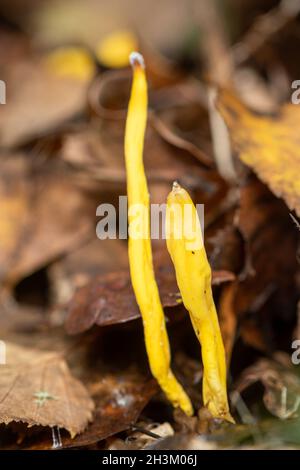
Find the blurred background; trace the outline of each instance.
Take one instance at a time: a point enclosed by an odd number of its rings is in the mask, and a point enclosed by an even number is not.
[[[50,448],[54,445],[48,427],[56,425],[78,435],[73,441],[65,432],[61,446],[127,447],[135,434],[131,424],[138,421],[144,430],[153,430],[154,423],[166,424],[167,436],[188,431],[209,434],[211,421],[201,414],[188,420],[174,414],[161,395],[149,379],[140,316],[130,285],[126,240],[99,240],[96,236],[96,209],[100,203],[111,203],[118,207],[118,197],[127,193],[123,146],[126,115],[132,76],[128,61],[129,52],[136,49],[144,55],[149,89],[149,108],[144,157],[152,203],[163,203],[175,179],[189,191],[195,203],[205,204],[205,244],[213,272],[214,293],[230,372],[231,407],[238,422],[246,426],[233,433],[221,433],[223,445],[240,445],[246,435],[251,443],[272,447],[275,442],[299,445],[299,418],[285,428],[286,420],[298,411],[300,390],[299,377],[290,367],[291,340],[300,337],[298,298],[300,290],[298,221],[299,217],[299,107],[290,105],[293,81],[300,79],[300,0],[0,0],[0,79],[6,83],[6,104],[0,105],[0,338],[14,344],[13,356],[24,366],[23,356],[39,357],[44,350],[62,354],[74,374],[88,389],[79,408],[75,396],[64,396],[66,406],[75,406],[71,422],[61,421],[61,408],[41,408],[38,421],[32,399],[31,383],[40,384],[41,369],[34,369],[20,392],[12,396],[9,409],[2,408],[1,423],[18,419],[35,426],[35,434],[0,426],[0,445],[12,448]],[[153,241],[156,272],[172,342],[174,369],[198,409],[202,406],[200,351],[186,312],[178,302],[178,291],[164,240]],[[48,385],[54,396],[64,392],[55,388],[63,373],[54,367]],[[11,373],[0,377],[0,389],[6,394],[17,372],[12,368]],[[81,434],[91,419],[91,396],[96,408],[91,425]],[[241,394],[254,382],[260,386],[241,398]],[[146,445],[140,435],[135,448]]]

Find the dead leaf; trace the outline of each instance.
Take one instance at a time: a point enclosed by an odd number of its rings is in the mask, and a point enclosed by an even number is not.
[[[77,290],[68,308],[68,313],[65,325],[66,329],[69,334],[76,334],[85,331],[95,324],[102,326],[125,322],[138,318],[140,314],[134,295],[132,288],[129,271],[117,271],[119,272],[105,274],[104,276],[99,276],[87,285]],[[174,306],[180,304],[180,297],[172,271],[167,272],[163,272],[161,277],[157,277],[158,286],[164,289],[160,289],[161,299],[164,306]]]
[[[96,45],[95,52],[96,56],[100,63],[104,65],[109,68],[118,68],[127,67],[129,64],[129,56],[132,51],[139,49],[138,39],[134,33],[130,30],[119,30],[115,30],[106,36]]]
[[[229,367],[236,334],[237,318],[236,312],[234,308],[234,300],[238,286],[238,282],[234,282],[223,287],[220,298],[218,309],[219,322],[223,340],[225,350],[227,366]]]
[[[244,258],[244,243],[241,235],[233,223],[231,223],[217,231],[213,236],[209,237],[208,243],[212,245],[209,260],[213,270],[227,270],[235,273],[236,274],[241,272],[243,268]]]
[[[190,141],[185,139],[179,135],[171,128],[156,114],[150,115],[152,125],[157,131],[165,141],[176,147],[180,149],[185,150],[194,156],[203,164],[208,167],[212,167],[213,163],[211,158],[210,158],[198,147],[194,143]]]
[[[107,239],[103,240],[95,239],[75,250],[51,264],[48,271],[51,282],[52,300],[54,304],[60,305],[70,301],[76,289],[85,285],[93,278],[102,274],[112,271],[122,270],[128,268],[128,262],[127,247],[125,241],[114,239]]]
[[[1,400],[0,407],[0,421],[6,424],[13,422],[24,422],[30,427],[36,425],[64,428],[69,431],[72,437],[84,430],[91,419],[94,404],[83,384],[72,376],[65,361],[59,354],[21,347],[7,342],[7,364],[1,366],[0,387]]]
[[[75,293],[68,306],[68,311],[65,325],[66,329],[69,334],[77,334],[87,330],[94,325],[104,326],[126,322],[140,317],[139,309],[136,302],[131,283],[129,270],[108,273],[97,277],[85,286],[78,289]],[[163,307],[174,307],[181,303],[181,298],[178,289],[173,269],[171,265],[163,265],[159,264],[156,274],[156,278],[160,292],[161,299]],[[232,280],[234,277],[233,273],[223,271],[220,274],[217,272],[213,274],[213,283],[218,283]]]
[[[129,376],[123,376],[119,374],[118,376],[107,376],[103,379],[99,378],[99,383],[95,385],[91,393],[96,405],[93,422],[88,427],[85,432],[74,439],[63,440],[63,445],[65,448],[72,447],[79,447],[93,444],[125,430],[130,428],[136,422],[145,406],[148,402],[158,391],[158,387],[155,381],[151,379],[146,381],[141,376],[140,381],[135,377],[134,379]]]
[[[290,104],[283,106],[278,114],[272,117],[257,115],[245,106],[232,92],[222,91],[218,97],[217,105],[228,127],[234,149],[242,161],[252,168],[263,181],[268,184],[274,194],[284,199],[291,210],[295,210],[300,217],[300,181],[297,177],[300,165],[300,154],[299,150],[300,140],[298,129],[300,122],[300,107]]]
[[[13,158],[2,160],[1,165],[0,192],[3,196],[0,198],[1,212],[7,216],[2,219],[0,224],[1,244],[1,279],[9,285],[13,285],[26,275],[32,272],[62,254],[77,246],[83,241],[88,239],[94,231],[94,216],[97,204],[91,195],[84,192],[74,184],[66,170],[54,164],[44,164],[36,169],[31,162],[22,155]]]
[[[89,447],[112,436],[129,429],[135,424],[143,409],[158,390],[156,383],[152,380],[147,380],[141,377],[141,382],[139,383],[129,375],[120,375],[119,380],[117,377],[105,375],[107,376],[98,379],[98,384],[94,389],[93,399],[95,403],[95,410],[93,414],[93,420],[84,431],[72,439],[64,430],[60,430],[60,440],[61,444],[60,449],[69,449]],[[53,438],[50,430],[41,431],[37,429],[31,434],[27,432],[22,441],[18,444],[17,448],[23,450],[49,450],[53,449]],[[12,444],[12,448],[16,449],[16,444]]]
[[[251,174],[241,184],[240,207],[236,215],[235,222],[245,241],[245,263],[243,272],[239,275],[239,283],[234,302],[234,307],[239,317],[243,317],[241,326],[242,332],[248,330],[248,338],[255,338],[255,348],[259,345],[272,351],[279,337],[283,341],[284,323],[288,324],[295,315],[297,290],[295,279],[296,273],[299,269],[296,258],[297,244],[297,236],[285,204],[271,193],[266,186]],[[280,320],[283,324],[279,333],[275,323]],[[279,345],[284,348],[284,342]],[[254,329],[258,332],[255,336]],[[271,326],[274,320],[274,327]]]
[[[247,368],[243,373],[236,387],[237,392],[241,392],[257,381],[261,381],[265,388],[265,392],[263,398],[264,403],[269,412],[281,419],[286,419],[296,415],[300,404],[300,380],[291,367],[289,368],[283,364],[275,360],[265,359],[261,359],[253,365]],[[290,358],[284,353],[284,360],[289,364]]]
[[[0,279],[3,279],[7,273],[8,266],[11,265],[16,254],[16,250],[20,243],[21,237],[25,229],[29,219],[28,202],[28,180],[23,176],[27,174],[27,166],[25,160],[19,156],[8,158],[2,156],[1,167],[0,190],[0,209],[2,216],[0,226]]]
[[[12,320],[4,329],[6,342],[11,339],[15,342],[22,345],[14,355],[15,361],[19,362],[19,353],[26,366],[32,357],[32,349],[26,345],[37,344],[39,349],[34,350],[35,358],[42,361],[56,359],[54,365],[66,358],[72,373],[84,384],[89,395],[93,400],[95,404],[92,420],[84,431],[72,439],[64,429],[60,429],[60,438],[62,448],[90,446],[110,436],[130,428],[139,417],[144,407],[158,391],[158,385],[145,370],[147,363],[147,358],[144,352],[142,335],[138,328],[126,328],[98,330],[79,338],[67,336],[61,328],[49,328],[44,323],[44,327],[30,330],[22,328],[20,322]],[[11,440],[13,448],[24,449],[53,449],[52,429],[35,426],[29,431],[19,426],[9,426],[18,436],[18,445],[15,438]],[[31,322],[37,325],[38,319],[31,318]],[[55,400],[44,399],[45,403],[51,403]],[[58,396],[59,390],[50,388]],[[81,413],[88,412],[83,406]],[[3,323],[0,315],[1,327]]]

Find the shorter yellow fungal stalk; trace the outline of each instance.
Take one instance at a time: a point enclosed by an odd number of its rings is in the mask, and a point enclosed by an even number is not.
[[[226,384],[226,365],[225,354],[211,287],[211,269],[206,256],[198,215],[195,207],[188,193],[175,182],[173,188],[168,197],[166,215],[166,232],[167,246],[175,268],[177,283],[180,290],[183,302],[189,313],[194,330],[201,346],[203,365],[203,401],[214,417],[224,419],[230,422],[234,422],[229,411]]]
[[[149,234],[150,218],[149,196],[143,163],[143,147],[147,116],[147,84],[145,74],[143,57],[137,53],[131,53],[130,58],[133,69],[133,80],[126,125],[125,138],[125,157],[127,176],[128,209],[129,229],[129,260],[131,277],[133,288],[143,321],[145,341],[151,371],[168,398],[175,407],[179,407],[188,415],[192,415],[193,411],[191,403],[188,397],[170,369],[170,350],[164,315],[154,274],[152,258],[151,243]]]

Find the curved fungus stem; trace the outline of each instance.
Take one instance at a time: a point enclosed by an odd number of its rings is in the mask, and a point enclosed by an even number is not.
[[[147,117],[147,86],[143,56],[134,51],[130,56],[130,62],[133,68],[133,80],[126,124],[125,139],[125,156],[127,180],[129,234],[128,248],[131,279],[136,299],[139,306],[143,322],[145,341],[151,372],[174,407],[179,407],[188,415],[192,415],[193,411],[191,403],[188,397],[170,369],[170,350],[164,315],[154,274],[150,234],[150,212],[149,197],[143,162],[143,148]]]

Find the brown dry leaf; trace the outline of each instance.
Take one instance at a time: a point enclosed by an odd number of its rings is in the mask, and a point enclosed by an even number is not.
[[[158,391],[158,387],[155,381],[151,379],[146,380],[142,377],[118,374],[119,375],[108,375],[104,378],[99,377],[99,382],[96,382],[91,389],[91,393],[96,405],[93,422],[88,427],[85,432],[78,436],[73,440],[69,439],[63,440],[63,447],[79,447],[93,444],[125,430],[130,428],[138,419],[143,409],[149,401]]]
[[[76,186],[62,167],[51,164],[42,165],[37,171],[23,156],[1,162],[0,194],[3,193],[0,201],[2,212],[8,216],[1,220],[0,226],[1,242],[1,277],[8,284],[13,285],[24,276],[31,273],[56,257],[72,249],[90,236],[94,230],[94,217],[96,205],[91,196],[85,193]]]
[[[166,104],[166,109],[158,109],[155,114],[151,116],[151,122],[162,138],[174,146],[187,151],[205,165],[210,167],[214,164],[211,157],[212,153],[210,138],[210,134],[207,111],[199,102],[186,102],[186,96],[188,93],[188,85],[185,89],[173,87],[174,98],[169,91],[165,98]],[[178,104],[178,98],[181,94],[185,98],[182,103]],[[164,96],[160,93],[158,103],[163,100]],[[174,100],[173,106],[169,103]]]
[[[158,392],[158,387],[154,380],[145,380],[145,377],[141,377],[139,382],[137,377],[128,374],[120,374],[117,376],[105,374],[105,377],[99,377],[91,387],[92,396],[95,403],[95,410],[93,414],[93,420],[84,431],[72,439],[66,432],[60,431],[61,448],[64,449],[91,446],[112,436],[129,429],[136,423],[143,409],[154,395]],[[35,450],[48,450],[53,449],[53,443],[50,431],[34,433],[31,437],[28,433],[18,446],[18,449]],[[11,448],[17,448],[14,443]]]
[[[68,312],[65,325],[66,329],[69,334],[77,334],[87,330],[94,325],[104,326],[126,322],[140,317],[139,309],[136,302],[131,283],[129,270],[108,273],[97,277],[89,283],[76,291],[68,306]],[[160,292],[161,299],[163,307],[174,307],[181,303],[181,299],[176,282],[174,271],[172,265],[158,265],[156,272],[156,278]],[[217,284],[232,280],[234,277],[233,273],[223,271],[213,273],[213,283]]]
[[[151,85],[149,89],[149,106],[153,111],[149,113],[149,127],[155,137],[151,136],[151,146],[157,133],[163,140],[171,145],[170,149],[173,153],[172,158],[176,161],[176,154],[174,157],[174,146],[177,151],[181,150],[182,156],[178,163],[183,165],[186,158],[193,156],[208,168],[213,166],[211,155],[210,133],[207,121],[207,111],[200,101],[196,102],[190,100],[196,100],[199,93],[189,82],[172,87],[166,87],[156,89],[147,66],[147,76]],[[126,71],[110,71],[103,74],[94,81],[89,91],[88,99],[92,108],[98,116],[111,126],[120,127],[123,135],[131,84],[131,75]],[[147,148],[147,135],[144,155],[147,160],[147,153],[152,150]],[[195,163],[191,157],[190,162]],[[166,147],[163,153],[167,153]],[[187,97],[190,102],[186,103]],[[150,132],[148,128],[148,136]]]
[[[281,419],[286,419],[296,415],[300,404],[300,380],[291,367],[288,368],[285,363],[290,364],[290,357],[284,353],[280,353],[279,361],[267,359],[261,359],[252,366],[248,367],[243,373],[235,389],[239,392],[241,392],[257,381],[261,381],[265,389],[263,400],[266,407],[273,415]]]
[[[7,100],[7,104],[0,107],[0,125],[1,129],[0,140],[1,147],[9,147],[19,145],[33,138],[55,129],[62,125],[65,121],[69,120],[84,109],[86,99],[87,83],[86,81],[58,77],[52,74],[44,67],[38,63],[29,61],[12,65],[6,72],[5,80],[9,85]]]
[[[233,147],[242,161],[252,168],[263,181],[268,184],[272,191],[279,197],[283,198],[291,210],[295,210],[299,217],[300,214],[300,180],[298,176],[300,164],[300,139],[298,130],[300,123],[300,107],[290,104],[283,106],[277,115],[270,117],[257,115],[245,106],[232,92],[222,91],[219,96],[217,105],[229,129]]]
[[[218,309],[219,321],[225,350],[227,366],[230,366],[231,356],[234,344],[236,334],[237,318],[236,312],[234,308],[234,300],[237,288],[238,288],[238,282],[235,282],[223,287],[220,298]]]
[[[84,430],[91,419],[94,406],[93,402],[83,384],[72,376],[66,363],[60,355],[52,352],[46,352],[35,349],[29,349],[7,342],[7,364],[1,366],[0,387],[0,421],[6,424],[13,422],[22,422],[27,423],[29,427],[36,425],[64,428],[69,431],[72,437]]]
[[[51,265],[48,270],[49,279],[51,280],[53,302],[56,304],[64,304],[70,301],[75,289],[84,286],[94,277],[113,271],[128,269],[128,263],[127,246],[124,240],[112,239],[107,239],[103,240],[95,239],[71,252]]]

